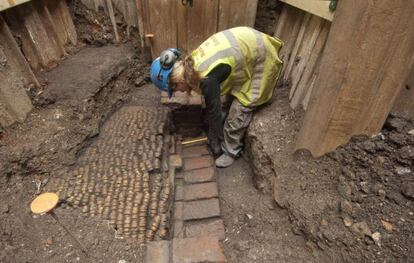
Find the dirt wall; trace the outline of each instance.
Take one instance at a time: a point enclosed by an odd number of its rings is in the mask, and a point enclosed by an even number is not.
[[[332,258],[347,262],[376,261],[406,261],[413,256],[411,225],[414,219],[413,213],[414,165],[414,121],[391,115],[381,133],[372,138],[354,138],[351,142],[334,152],[319,159],[314,159],[306,152],[294,153],[295,136],[299,128],[302,113],[290,109],[287,98],[287,90],[279,90],[273,103],[257,112],[249,128],[247,136],[249,157],[255,176],[254,181],[257,187],[263,191],[272,194],[276,203],[287,210],[293,224],[292,231],[303,236],[314,244],[315,248],[323,250]]]

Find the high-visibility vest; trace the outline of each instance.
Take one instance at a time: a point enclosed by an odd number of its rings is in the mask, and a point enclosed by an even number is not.
[[[204,79],[211,70],[220,64],[227,64],[231,66],[231,72],[229,76],[225,81],[221,83],[221,95],[230,94],[237,98],[240,103],[245,106],[258,106],[267,102],[272,98],[273,91],[276,85],[283,64],[278,55],[279,51],[283,44],[281,40],[270,36],[248,27],[236,27],[215,34],[209,38],[190,54],[194,60],[194,67]]]

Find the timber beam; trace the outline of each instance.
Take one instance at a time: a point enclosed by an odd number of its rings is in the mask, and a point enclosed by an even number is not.
[[[296,149],[308,149],[316,157],[334,150],[339,146],[346,143],[354,135],[373,135],[380,131],[397,97],[405,83],[410,70],[414,53],[414,20],[412,16],[414,9],[414,2],[402,0],[388,1],[384,0],[372,1],[346,0],[338,2],[338,6],[328,38],[320,66],[320,73],[315,81],[308,108],[297,141]]]

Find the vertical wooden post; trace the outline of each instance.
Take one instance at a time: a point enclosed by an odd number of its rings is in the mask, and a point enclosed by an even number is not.
[[[109,15],[113,28],[115,36],[115,40],[117,44],[120,41],[117,28],[114,12],[113,6],[112,4],[112,0],[106,0],[106,4],[108,9]]]
[[[67,32],[68,37],[71,43],[76,46],[77,44],[77,33],[67,5],[65,0],[54,0],[58,2],[58,7],[60,11],[61,18]]]
[[[414,8],[414,2],[401,0],[389,1],[384,0],[372,1],[347,0],[339,2],[320,65],[320,73],[315,81],[314,88],[297,142],[297,149],[303,148],[309,149],[314,156],[320,156],[347,142],[352,135],[363,134],[371,135],[379,132],[396,98],[404,84],[410,69],[414,52],[414,20],[411,15]]]
[[[141,48],[144,49],[145,45],[145,40],[144,21],[145,23],[144,16],[143,5],[142,1],[144,0],[135,0],[136,9],[137,23],[138,32],[140,37]]]

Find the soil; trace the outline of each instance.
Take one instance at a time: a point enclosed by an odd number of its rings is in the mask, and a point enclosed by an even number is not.
[[[271,196],[261,193],[253,186],[252,175],[247,158],[239,158],[231,167],[224,169],[218,169],[220,197],[220,203],[226,231],[225,235],[226,239],[222,242],[225,254],[229,262],[329,262],[328,257],[321,251],[313,246],[311,242],[307,242],[301,235],[294,234],[291,230],[292,226],[287,211],[276,206]]]
[[[254,28],[260,31],[269,35],[273,35],[275,32],[276,27],[275,29],[276,22],[281,12],[281,11],[283,4],[278,1],[268,0],[259,0],[258,3],[257,10],[257,14],[255,23]]]
[[[89,45],[100,46],[113,43],[115,42],[115,36],[113,26],[108,15],[105,14],[104,10],[100,9],[97,11],[89,9],[79,0],[72,0],[70,3],[70,9],[79,39],[85,44]],[[122,15],[118,13],[115,8],[115,17],[120,43],[128,41],[127,30],[127,26]]]
[[[303,112],[291,110],[288,103],[288,89],[279,89],[272,104],[258,111],[249,127],[247,149],[254,174],[254,185],[263,192],[271,193],[278,206],[286,209],[292,224],[292,231],[303,236],[321,250],[332,260],[345,262],[376,261],[410,261],[414,252],[412,244],[413,238],[413,201],[412,195],[414,162],[413,164],[414,135],[408,134],[414,127],[414,121],[391,115],[380,134],[371,138],[364,137],[354,138],[346,145],[319,159],[315,159],[306,151],[294,152],[295,137],[299,129]]]

